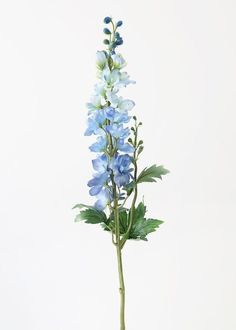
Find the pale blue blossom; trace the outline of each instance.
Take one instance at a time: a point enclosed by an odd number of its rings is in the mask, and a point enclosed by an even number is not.
[[[114,68],[119,69],[121,69],[126,66],[126,63],[122,55],[120,54],[113,54],[111,57],[113,61]]]
[[[97,67],[99,70],[103,70],[105,67],[107,63],[107,58],[104,51],[97,51],[96,56],[96,63]]]

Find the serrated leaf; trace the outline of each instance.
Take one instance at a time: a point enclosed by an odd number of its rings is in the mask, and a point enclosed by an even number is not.
[[[76,222],[81,221],[85,221],[85,223],[93,224],[106,223],[107,223],[107,219],[106,214],[102,211],[97,210],[94,208],[89,208],[85,210],[83,210],[76,216],[75,220]]]
[[[88,205],[84,204],[79,203],[81,204],[77,204],[71,209],[77,209],[75,208],[83,209],[81,208],[95,209],[95,207],[93,206]]]
[[[151,167],[147,168],[144,169],[139,175],[137,179],[137,183],[148,182],[156,182],[156,178],[162,179],[162,176],[170,172],[161,165],[160,166],[152,165]]]
[[[121,235],[125,233],[127,231],[128,227],[128,216],[127,209],[123,208],[122,208],[120,209],[119,210],[119,221],[120,233]],[[102,224],[102,228],[103,227],[105,231],[109,231],[108,225],[110,228],[110,229],[114,231],[115,230],[114,213],[112,212],[107,220],[106,226]]]
[[[129,235],[129,239],[142,240],[148,241],[147,240],[146,236],[151,233],[155,231],[163,222],[163,221],[155,219],[146,219],[145,216],[146,210],[146,206],[141,202],[135,210],[134,217],[134,221]]]
[[[135,182],[133,181],[128,184],[123,188],[127,193],[128,196],[131,194],[135,186]]]

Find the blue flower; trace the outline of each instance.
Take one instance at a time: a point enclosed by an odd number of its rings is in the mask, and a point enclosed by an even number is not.
[[[92,162],[94,170],[98,172],[94,175],[93,179],[89,180],[88,185],[90,188],[89,194],[93,196],[98,194],[102,189],[105,183],[108,181],[109,177],[109,173],[110,171],[108,167],[108,159],[106,155],[104,153],[103,155],[98,157],[98,158],[93,160]]]
[[[94,205],[96,209],[101,210],[105,209],[108,204],[111,200],[111,193],[109,189],[107,188],[103,188],[96,197],[98,198]]]
[[[99,136],[96,141],[96,142],[92,144],[89,148],[92,152],[101,152],[105,150],[107,146],[107,140],[105,136]]]
[[[107,119],[112,120],[110,121],[114,120],[115,114],[116,113],[114,108],[112,107],[106,107],[108,108],[104,108],[104,113],[106,114],[104,114],[106,118]]]
[[[123,139],[129,136],[130,131],[129,128],[125,128],[124,129],[123,124],[112,123],[114,124],[108,125],[106,126],[106,130],[115,138],[121,138]]]
[[[117,149],[121,151],[126,153],[130,153],[134,152],[134,147],[129,144],[130,143],[126,143],[125,144],[124,139],[118,139],[117,142],[117,146],[116,144]]]
[[[132,162],[132,158],[127,154],[124,155],[118,155],[114,158],[112,162],[111,167],[113,171],[114,176],[114,180],[118,187],[124,186],[128,184],[130,180],[131,176],[130,172],[134,169],[129,168]]]
[[[94,196],[98,194],[101,190],[106,182],[108,178],[108,173],[104,172],[106,173],[98,174],[97,174],[92,178],[94,179],[89,180],[88,185],[90,188],[89,192],[91,196]]]

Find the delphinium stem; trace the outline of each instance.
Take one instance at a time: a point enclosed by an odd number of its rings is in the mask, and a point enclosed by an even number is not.
[[[113,187],[115,193],[114,200],[114,214],[115,222],[116,242],[116,248],[118,265],[119,281],[119,285],[120,285],[119,289],[120,295],[120,330],[125,330],[125,287],[123,269],[121,245],[120,234],[119,217],[118,202],[116,188],[115,184],[114,183]]]

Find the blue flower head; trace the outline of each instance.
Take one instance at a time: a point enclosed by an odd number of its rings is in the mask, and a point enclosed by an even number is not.
[[[103,155],[98,157],[98,158],[93,160],[92,162],[94,170],[98,172],[94,175],[93,179],[89,180],[88,185],[90,188],[89,194],[93,196],[96,195],[101,191],[105,184],[109,179],[109,175],[108,160],[107,156],[103,154]]]
[[[131,157],[127,154],[123,155],[117,155],[113,160],[112,165],[112,169],[114,177],[114,180],[118,187],[121,187],[127,185],[130,181],[131,176],[132,168],[130,168],[132,161]]]
[[[121,54],[115,52],[116,47],[122,44],[123,40],[120,34],[117,30],[123,24],[122,21],[113,22],[111,17],[108,16],[103,19],[105,24],[113,23],[114,29],[110,29],[109,26],[104,28],[104,32],[107,36],[104,42],[107,46],[107,50],[97,51],[96,56],[96,66],[99,80],[94,89],[94,94],[88,104],[87,102],[88,114],[87,128],[84,134],[89,136],[95,135],[96,139],[89,147],[90,151],[98,154],[97,158],[92,161],[93,167],[95,172],[92,178],[88,183],[90,195],[96,196],[97,200],[94,206],[101,211],[108,205],[113,202],[114,190],[114,182],[116,187],[120,188],[126,186],[132,178],[132,158],[129,154],[133,154],[135,150],[133,145],[127,141],[130,134],[130,130],[127,126],[131,117],[129,114],[135,104],[132,100],[126,99],[118,95],[119,90],[135,81],[130,80],[128,73],[122,70],[126,66],[126,62]],[[121,201],[124,197],[119,188],[116,194]]]

